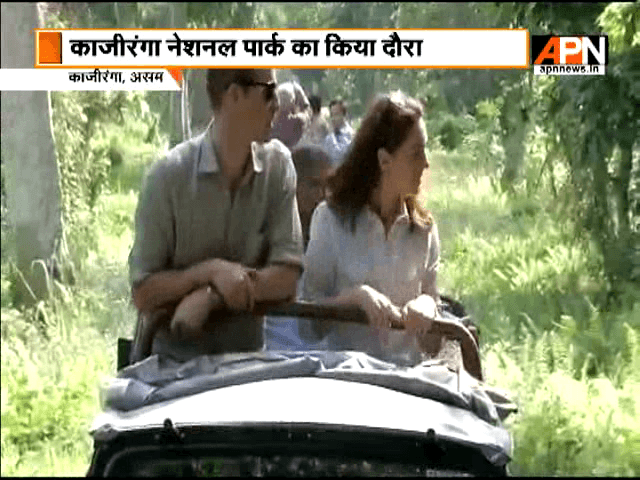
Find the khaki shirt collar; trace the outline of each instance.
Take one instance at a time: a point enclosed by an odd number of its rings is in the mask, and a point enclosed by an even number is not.
[[[212,133],[214,121],[212,119],[205,132],[202,133],[199,139],[201,145],[199,158],[198,159],[198,173],[220,173],[220,166],[213,145],[213,133]],[[258,145],[256,142],[252,142],[251,149],[251,153],[253,168],[252,173],[259,173],[263,171],[263,162],[258,152]]]

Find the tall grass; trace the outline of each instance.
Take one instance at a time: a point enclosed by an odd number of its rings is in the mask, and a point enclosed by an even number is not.
[[[460,149],[448,154],[437,150],[432,153],[432,171],[423,200],[437,218],[443,249],[440,283],[444,290],[463,301],[479,324],[483,343],[482,354],[488,382],[512,391],[521,411],[506,421],[513,435],[515,445],[511,472],[518,475],[638,475],[640,471],[640,337],[640,288],[631,284],[616,308],[605,308],[605,284],[600,255],[588,240],[575,234],[576,229],[549,192],[523,185],[512,198],[501,192],[493,176],[480,173],[470,152]]]
[[[443,249],[440,284],[443,289],[464,302],[480,326],[485,373],[490,383],[510,390],[521,410],[506,422],[515,439],[511,472],[521,475],[640,475],[640,468],[640,287],[631,285],[615,307],[605,308],[602,260],[590,242],[576,235],[571,223],[545,188],[520,188],[514,198],[501,192],[491,173],[496,167],[474,154],[474,142],[464,141],[458,149],[445,153],[436,146],[431,156],[432,169],[424,199],[439,225]],[[109,193],[99,197],[89,223],[99,241],[79,265],[76,285],[64,286],[54,281],[51,298],[28,310],[15,309],[10,299],[14,276],[10,260],[4,253],[9,236],[3,232],[1,353],[2,475],[85,475],[92,447],[88,433],[90,422],[99,410],[98,389],[104,378],[115,373],[116,338],[132,334],[135,316],[130,300],[126,262],[132,239],[133,218],[139,182],[153,155],[140,148],[137,155],[123,155],[125,161],[112,169]]]
[[[64,285],[53,279],[50,298],[29,309],[15,309],[12,302],[15,274],[10,255],[4,255],[5,248],[10,251],[10,232],[3,232],[1,353],[2,371],[1,383],[2,421],[1,455],[3,476],[33,476],[37,475],[82,476],[86,474],[93,446],[88,432],[92,420],[100,410],[99,385],[115,372],[117,341],[118,336],[131,336],[136,313],[131,304],[126,265],[127,256],[132,243],[133,219],[139,181],[149,162],[150,154],[136,155],[125,151],[128,162],[112,169],[110,192],[99,197],[86,221],[93,234],[85,245],[72,245],[87,253],[78,264],[75,285]]]

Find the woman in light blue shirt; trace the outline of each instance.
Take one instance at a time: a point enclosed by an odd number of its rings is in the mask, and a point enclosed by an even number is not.
[[[468,364],[464,349],[473,348],[474,339],[461,323],[444,319],[437,314],[438,293],[436,283],[440,249],[437,227],[431,215],[416,202],[422,174],[429,165],[425,152],[427,138],[420,103],[399,93],[378,97],[365,116],[343,163],[329,180],[330,197],[314,211],[302,280],[302,299],[325,304],[360,306],[366,313],[371,327],[343,324],[299,332],[304,337],[329,337],[329,343],[335,349],[356,349],[383,356],[403,356],[413,363],[422,351],[435,355],[443,345],[444,334],[461,340],[463,361],[470,373],[480,376],[479,366]],[[390,325],[403,323],[407,332],[389,330]]]

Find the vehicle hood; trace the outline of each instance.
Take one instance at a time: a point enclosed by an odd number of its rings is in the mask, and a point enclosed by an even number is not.
[[[282,424],[293,425],[342,426],[359,429],[414,433],[419,436],[431,430],[439,437],[478,448],[495,465],[507,464],[511,450],[511,440],[507,431],[503,429],[492,402],[465,372],[451,372],[445,367],[433,362],[410,368],[401,368],[378,360],[358,352],[315,352],[293,353],[258,352],[250,354],[231,354],[201,357],[181,365],[168,358],[153,356],[122,371],[106,391],[106,411],[95,420],[92,429],[95,435],[162,427],[167,417],[175,426],[252,426]]]

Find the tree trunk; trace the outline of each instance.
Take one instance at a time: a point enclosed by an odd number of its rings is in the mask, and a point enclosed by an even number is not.
[[[206,79],[207,69],[193,69],[189,71],[189,88],[190,92],[189,97],[191,110],[191,124],[194,134],[198,134],[205,130],[211,120],[212,114],[210,103],[206,89]]]
[[[633,141],[619,143],[621,156],[617,176],[611,179],[611,185],[613,201],[612,212],[615,230],[615,238],[619,255],[619,269],[618,274],[622,281],[632,280],[640,275],[640,241],[638,227],[640,227],[637,216],[640,205],[636,205],[634,195],[635,191],[633,179],[633,174],[638,174],[637,165],[634,173],[633,156]]]
[[[632,236],[630,220],[630,210],[629,191],[632,167],[632,154],[631,145],[621,147],[621,162],[618,176],[612,179],[612,193],[613,199],[612,214],[615,228],[614,233],[619,252],[618,264],[619,268],[617,272],[622,280],[629,280],[631,276],[633,263],[632,246]]]
[[[500,119],[503,132],[503,145],[505,153],[505,167],[502,175],[501,182],[503,190],[508,191],[513,190],[514,185],[520,176],[524,159],[527,122],[527,115],[524,106],[523,98],[524,96],[524,87],[521,85],[513,86],[505,95],[504,103]]]
[[[630,280],[640,282],[640,140],[632,149],[632,167],[630,179],[629,197],[631,217],[631,224],[630,228],[631,236],[630,246],[631,266],[631,271]]]
[[[190,95],[190,71],[185,70],[183,73],[183,84],[181,92],[181,112],[182,134],[183,134],[182,141],[185,141],[192,137],[191,126],[191,112],[189,99]]]
[[[187,80],[184,74],[183,82],[184,88],[178,92],[170,92],[170,106],[172,122],[172,126],[170,134],[170,142],[172,147],[185,140],[183,114],[183,110],[185,103],[184,98]],[[168,4],[170,9],[170,21],[169,28],[186,28],[188,19],[187,16],[187,3],[179,3],[173,2]]]
[[[6,169],[9,218],[15,233],[17,266],[25,282],[18,281],[16,302],[27,305],[46,297],[48,291],[49,267],[62,232],[59,171],[57,163],[52,131],[49,93],[44,91],[18,92],[2,91],[1,95],[2,101],[2,153]],[[1,63],[3,68],[29,68],[33,67],[34,38],[31,30],[39,26],[38,3],[5,3],[1,5],[3,27],[1,34]]]

